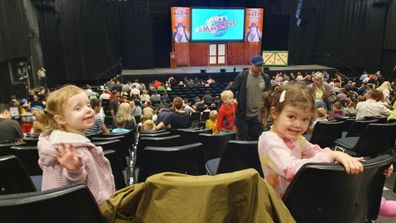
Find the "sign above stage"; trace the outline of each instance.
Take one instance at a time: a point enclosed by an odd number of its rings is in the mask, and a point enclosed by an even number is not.
[[[263,51],[262,53],[264,60],[264,65],[269,66],[287,66],[288,64],[288,51]]]

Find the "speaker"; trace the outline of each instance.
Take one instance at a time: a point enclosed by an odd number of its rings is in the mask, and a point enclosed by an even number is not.
[[[201,69],[200,72],[202,74],[206,74],[207,73],[206,69]]]
[[[221,73],[226,73],[226,69],[222,68],[220,70]]]

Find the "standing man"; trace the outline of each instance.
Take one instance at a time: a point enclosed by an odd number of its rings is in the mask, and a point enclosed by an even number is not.
[[[237,136],[239,140],[257,140],[262,131],[262,125],[258,118],[258,108],[260,99],[264,91],[271,91],[271,84],[269,75],[264,73],[263,66],[264,61],[262,56],[257,55],[250,58],[250,65],[249,69],[243,71],[237,75],[230,89],[235,93],[238,103],[235,123],[237,127]]]
[[[40,86],[41,86],[45,88],[47,88],[46,77],[46,69],[44,67],[40,67],[37,72],[38,80],[39,78]]]

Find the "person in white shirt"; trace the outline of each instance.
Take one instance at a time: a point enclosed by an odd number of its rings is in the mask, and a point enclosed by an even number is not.
[[[370,117],[377,116],[388,117],[392,112],[392,111],[385,107],[384,104],[376,100],[382,99],[381,98],[381,96],[382,92],[374,89],[370,89],[366,95],[366,101],[363,101],[358,103],[356,108],[357,112],[356,119],[361,119],[365,117]]]

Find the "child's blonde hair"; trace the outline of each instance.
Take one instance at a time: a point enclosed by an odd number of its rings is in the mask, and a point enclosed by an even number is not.
[[[37,110],[35,115],[36,117],[37,125],[41,125],[44,130],[64,129],[59,125],[57,124],[54,118],[55,115],[59,115],[63,116],[64,114],[65,106],[68,101],[70,97],[84,92],[83,89],[73,85],[67,85],[49,94],[46,101],[46,108],[43,110]]]
[[[316,114],[316,110],[315,99],[314,94],[312,88],[304,83],[299,83],[291,83],[284,85],[276,92],[267,92],[263,93],[260,104],[259,109],[259,117],[262,123],[266,125],[271,115],[271,107],[275,108],[276,111],[280,113],[286,105],[295,106],[304,111],[306,111],[312,114],[312,119],[314,119]]]
[[[234,97],[234,95],[232,91],[230,90],[223,90],[225,91],[221,92],[220,97],[221,95],[221,100],[226,100],[224,99],[228,96],[232,98]]]
[[[326,117],[328,113],[326,109],[322,107],[321,107],[317,109],[316,114],[317,112],[317,117],[321,118]]]
[[[126,121],[125,116],[121,114],[117,114],[115,120],[116,118],[115,122],[117,127],[122,128],[124,128],[126,123]]]
[[[211,110],[213,111],[210,111],[209,115],[209,119],[214,120],[216,120],[218,114],[216,110]]]
[[[116,115],[122,115],[124,117],[125,121],[129,121],[133,119],[134,119],[132,115],[131,114],[131,107],[129,103],[125,102],[124,102],[120,104]]]
[[[153,121],[151,120],[147,120],[143,122],[142,127],[142,131],[144,131],[153,130],[155,126]]]

